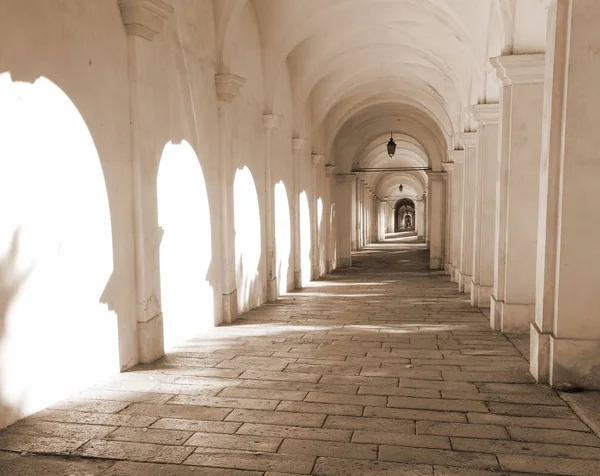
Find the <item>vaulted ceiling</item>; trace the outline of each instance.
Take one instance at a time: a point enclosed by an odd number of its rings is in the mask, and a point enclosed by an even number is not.
[[[455,148],[455,135],[475,127],[467,111],[470,104],[498,102],[499,88],[488,59],[502,54],[541,53],[545,47],[546,12],[543,0],[251,0],[260,31],[264,52],[265,92],[274,91],[285,64],[289,68],[296,114],[295,123],[299,127],[301,111],[307,103],[311,109],[313,147],[338,165],[338,172],[348,172],[359,167],[428,165],[439,171],[447,150]],[[387,173],[369,175],[368,179],[379,195],[386,195],[400,180],[411,181],[406,193],[422,193],[426,186],[425,173]],[[391,130],[398,139],[398,152],[392,160],[388,157],[385,148]],[[272,105],[275,98],[266,98]]]

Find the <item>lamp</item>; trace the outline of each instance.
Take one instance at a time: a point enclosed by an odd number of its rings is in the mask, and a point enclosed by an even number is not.
[[[403,186],[401,183],[399,186],[399,191],[402,192],[403,190]]]
[[[389,154],[390,158],[394,156],[396,149],[396,144],[393,139],[393,135],[391,131],[391,136],[387,146],[388,156]]]

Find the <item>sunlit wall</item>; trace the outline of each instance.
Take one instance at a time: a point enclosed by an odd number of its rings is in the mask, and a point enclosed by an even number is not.
[[[234,212],[235,236],[236,277],[238,300],[238,308],[241,313],[261,304],[262,292],[260,288],[259,271],[259,266],[261,255],[261,224],[259,203],[255,183],[250,169],[246,166],[237,170],[234,181]]]
[[[279,294],[285,294],[288,290],[288,273],[290,260],[291,246],[291,223],[289,203],[286,189],[282,180],[275,185],[274,193],[275,209],[275,234],[276,256],[276,275],[278,279]]]
[[[300,252],[301,260],[302,282],[303,286],[307,285],[311,279],[311,233],[310,212],[307,194],[304,190],[300,195],[300,211],[299,215],[300,219]]]
[[[102,301],[102,296],[113,269],[111,222],[104,178],[93,138],[76,106],[58,86],[43,76],[33,83],[13,82],[8,72],[0,75],[0,200],[3,218],[0,222],[0,427],[22,415],[34,412],[119,370],[117,317]]]
[[[212,256],[210,211],[204,178],[198,159],[191,145],[185,140],[178,144],[169,143],[165,146],[161,157],[157,180],[158,206],[158,221],[163,233],[160,248],[160,276],[165,348],[167,349],[193,336],[202,330],[214,326],[214,314],[213,291],[206,279]]]

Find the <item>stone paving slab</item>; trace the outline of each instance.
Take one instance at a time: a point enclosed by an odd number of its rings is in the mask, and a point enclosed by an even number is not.
[[[570,399],[534,382],[528,372],[526,338],[492,332],[487,318],[471,305],[442,272],[428,270],[428,257],[421,244],[386,244],[355,254],[352,268],[336,271],[305,289],[250,311],[233,324],[210,330],[181,344],[164,358],[115,376],[0,431],[0,475],[155,476],[280,476],[303,475],[340,476],[523,476],[527,475],[600,476],[600,439],[575,412]]]

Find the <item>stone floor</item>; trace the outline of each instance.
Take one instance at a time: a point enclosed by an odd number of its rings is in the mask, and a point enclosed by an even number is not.
[[[0,475],[173,476],[194,475],[281,476],[295,474],[330,476],[356,475],[467,476],[542,474],[600,476],[600,441],[558,394],[547,387],[534,384],[518,343],[490,330],[485,316],[473,308],[444,274],[427,270],[427,253],[410,238],[400,237],[356,254],[353,268],[336,272],[302,291],[246,314],[235,325],[219,328],[183,344],[156,365],[140,366],[100,384],[69,401],[62,402],[0,432]]]

